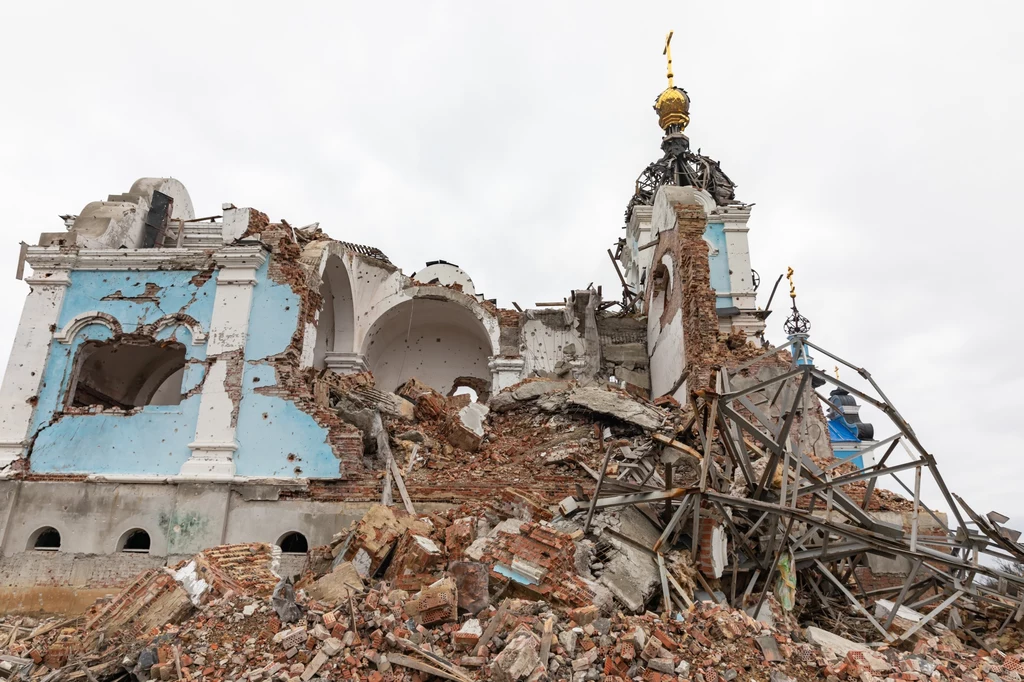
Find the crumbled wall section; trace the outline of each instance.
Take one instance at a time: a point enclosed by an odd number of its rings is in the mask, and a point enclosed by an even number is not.
[[[708,220],[702,207],[698,205],[677,205],[675,209],[677,220],[677,254],[678,272],[682,299],[683,321],[686,355],[686,366],[691,369],[690,386],[706,386],[709,378],[711,366],[718,362],[720,353],[718,338],[719,329],[715,303],[715,294],[711,286],[708,243],[702,238]]]
[[[637,389],[643,394],[649,393],[651,387],[649,371],[650,360],[647,351],[647,329],[645,320],[630,316],[613,316],[604,314],[597,317],[597,327],[601,350],[601,376],[608,377],[613,376],[630,391]]]
[[[667,280],[654,276],[646,294],[646,303],[649,310],[652,300],[664,291],[664,306],[661,312],[660,324],[663,329],[681,310],[686,385],[690,392],[709,388],[713,366],[721,366],[730,369],[757,358],[766,352],[747,343],[742,333],[726,337],[720,334],[715,295],[711,282],[708,244],[703,237],[707,222],[706,214],[700,205],[677,204],[673,207],[676,223],[673,229],[661,232],[653,263],[661,263],[666,254],[671,258],[675,271],[667,275]],[[802,450],[820,461],[826,461],[833,456],[824,414],[809,385],[803,407],[795,417],[793,430]],[[734,375],[732,390],[755,384],[788,371],[792,364],[792,355],[782,352],[756,361],[739,375]],[[772,395],[752,394],[750,399],[775,420],[783,420],[799,383],[798,378],[787,382],[787,393],[790,397],[769,406]]]
[[[681,365],[689,374],[687,385],[691,387],[705,387],[710,377],[710,367],[719,360],[718,321],[715,305],[715,293],[711,287],[708,244],[702,237],[708,220],[701,205],[676,204],[672,207],[675,213],[675,226],[660,232],[652,263],[659,264],[671,259],[673,272],[664,272],[664,266],[655,267],[646,293],[645,308],[656,312],[655,298],[665,296],[657,328],[663,332],[681,312],[683,360]]]
[[[305,329],[315,323],[317,312],[321,304],[318,277],[312,266],[300,261],[302,249],[295,240],[293,230],[285,224],[270,223],[266,214],[252,210],[248,229],[244,236],[258,235],[271,249],[267,276],[276,283],[289,286],[300,300],[297,323],[289,344],[282,353],[258,361],[273,366],[277,384],[254,388],[258,394],[278,397],[290,401],[299,409],[309,415],[321,426],[328,430],[328,443],[339,461],[339,477],[347,479],[362,471],[362,436],[358,428],[342,420],[335,411],[316,403],[313,390],[314,370],[301,370],[301,358]]]
[[[523,315],[520,311],[506,309],[498,309],[498,315],[500,334],[499,344],[501,356],[507,358],[519,358],[521,354]]]

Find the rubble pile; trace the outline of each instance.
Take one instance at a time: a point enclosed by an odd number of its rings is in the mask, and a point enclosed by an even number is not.
[[[532,680],[621,680],[729,682],[733,680],[1020,680],[1021,655],[967,648],[951,632],[916,638],[903,648],[866,646],[813,627],[804,628],[771,597],[758,618],[713,601],[715,597],[689,591],[690,607],[671,613],[626,613],[617,601],[599,598],[600,586],[577,573],[576,550],[588,544],[580,529],[555,519],[511,490],[493,503],[476,503],[417,517],[378,504],[328,547],[315,549],[297,582],[275,576],[274,548],[262,544],[215,547],[172,569],[146,572],[114,598],[102,600],[82,618],[40,622],[26,618],[0,619],[0,678],[31,680],[109,680],[131,675],[135,680],[273,680],[284,682],[319,680],[491,680],[513,682]],[[674,552],[671,562],[684,564],[679,574],[693,573],[682,552]],[[327,565],[314,559],[326,553],[334,557]],[[524,520],[535,512],[550,519]]]

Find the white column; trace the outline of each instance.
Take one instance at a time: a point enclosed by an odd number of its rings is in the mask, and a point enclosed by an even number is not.
[[[256,283],[256,271],[267,258],[262,247],[230,247],[215,255],[218,265],[216,292],[206,357],[214,360],[203,383],[195,440],[189,446],[193,453],[181,468],[181,475],[202,480],[230,480],[235,474],[234,454],[238,447],[232,415],[236,413],[236,401],[241,399],[241,378],[254,287]]]
[[[25,281],[32,287],[26,298],[0,391],[0,478],[10,474],[11,464],[22,457],[46,364],[66,289],[70,284],[69,270],[38,270]]]

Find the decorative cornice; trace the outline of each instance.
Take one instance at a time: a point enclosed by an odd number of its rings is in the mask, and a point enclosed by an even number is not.
[[[489,359],[488,368],[492,371],[520,371],[525,365],[525,359],[518,358],[493,357]]]
[[[35,271],[62,270],[153,270],[173,269],[202,270],[212,267],[229,268],[258,268],[266,261],[267,251],[264,245],[228,246],[212,254],[207,250],[200,248],[103,249],[48,247],[32,246],[27,250],[26,261]],[[35,275],[27,280],[30,284],[36,279]]]
[[[368,367],[365,355],[360,353],[348,352],[330,351],[325,353],[324,358],[324,362],[327,367],[340,374],[353,374],[368,371]]]
[[[224,248],[213,255],[218,266],[223,269],[255,269],[263,265],[267,258],[268,252],[264,245],[244,245]]]
[[[68,287],[71,283],[69,270],[55,269],[47,271],[35,271],[32,276],[26,277],[24,281],[31,286],[35,287],[44,286]]]
[[[189,443],[187,447],[191,450],[195,451],[210,452],[235,452],[238,448],[238,443],[234,441],[208,441],[204,442],[197,441]]]
[[[734,208],[726,210],[718,209],[708,214],[708,222],[729,223],[745,223],[749,220],[751,213],[751,207],[745,207],[743,208]]]

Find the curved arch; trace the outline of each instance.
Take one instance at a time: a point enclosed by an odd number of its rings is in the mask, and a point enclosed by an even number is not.
[[[647,305],[647,310],[649,341],[651,338],[650,333],[657,330],[653,328],[654,323],[661,324],[661,320],[671,288],[671,257],[666,253],[662,260],[652,265],[652,272],[648,282],[648,288],[650,293]],[[670,261],[667,265],[664,261],[665,257]]]
[[[82,329],[92,324],[99,324],[108,327],[115,336],[123,333],[122,326],[115,317],[107,313],[99,311],[90,311],[76,316],[61,329],[54,333],[54,338],[62,344],[70,344]]]
[[[412,287],[402,294],[387,298],[376,307],[378,313],[370,324],[362,343],[362,353],[380,388],[394,390],[411,377],[415,377],[443,394],[450,393],[457,380],[472,377],[489,387],[492,375],[489,365],[490,358],[498,354],[498,325],[496,317],[483,308],[476,299],[443,287]]]
[[[184,327],[189,331],[192,341],[192,345],[200,345],[205,344],[208,338],[208,334],[203,328],[200,322],[191,316],[180,313],[176,313],[163,316],[154,322],[144,326],[138,331],[156,337],[159,332],[168,327],[180,326]]]
[[[142,375],[148,377],[141,385],[133,398],[134,404],[179,404],[184,369],[183,358],[173,353],[161,353],[153,358],[142,370]],[[154,397],[162,390],[165,395],[169,394],[172,402],[160,401],[154,401]],[[182,348],[179,344],[172,344],[167,346]],[[176,392],[177,400],[173,400]],[[177,380],[172,382],[172,377]]]
[[[313,367],[320,369],[329,364],[328,357],[332,354],[351,354],[355,348],[355,320],[353,291],[350,272],[343,257],[345,252],[334,243],[323,250],[319,267],[320,279],[319,291],[322,301],[316,325],[317,329],[313,353]]]
[[[146,530],[136,527],[128,530],[123,533],[118,540],[116,548],[116,552],[141,553],[150,553],[152,545],[150,535]]]
[[[397,307],[411,300],[431,300],[446,301],[464,308],[478,320],[488,338],[491,355],[500,355],[500,329],[497,316],[486,309],[476,298],[453,289],[441,286],[420,285],[408,287],[401,291],[386,297],[374,305],[371,310],[367,311],[365,323],[366,333],[360,342],[360,353],[367,354],[369,334],[382,318]]]
[[[281,536],[275,544],[280,547],[283,554],[304,554],[308,552],[309,544],[305,535],[298,531],[289,531]]]
[[[62,542],[61,532],[56,528],[52,526],[44,526],[34,531],[30,536],[27,548],[28,550],[49,551],[57,551],[61,548]]]
[[[712,196],[706,189],[695,189],[694,196],[697,202],[704,210],[706,215],[709,215],[717,209],[717,205]]]

